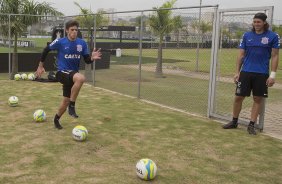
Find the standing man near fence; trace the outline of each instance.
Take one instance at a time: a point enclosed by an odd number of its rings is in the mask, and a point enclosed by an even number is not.
[[[233,107],[233,117],[232,121],[228,123],[223,126],[224,129],[230,129],[237,128],[238,124],[238,118],[242,107],[242,103],[246,96],[250,96],[251,90],[253,97],[253,105],[251,111],[250,123],[249,124],[247,130],[249,134],[256,135],[255,126],[256,121],[261,109],[261,106],[264,98],[268,97],[268,87],[274,86],[275,80],[276,72],[278,65],[279,56],[280,40],[279,35],[269,30],[269,25],[266,21],[267,17],[265,13],[258,13],[254,16],[252,25],[253,25],[252,31],[245,33],[239,47],[239,54],[237,59],[236,68],[236,72],[234,77],[234,81],[237,85],[236,89],[234,102]],[[271,71],[269,76],[270,57],[271,59]]]
[[[100,49],[96,51],[96,49],[93,50],[90,57],[88,50],[87,45],[85,41],[77,37],[79,24],[76,20],[71,20],[66,23],[66,27],[67,37],[55,40],[43,50],[40,62],[36,72],[37,77],[40,77],[45,71],[44,67],[43,67],[45,59],[49,51],[54,50],[58,51],[57,57],[58,63],[58,70],[56,74],[56,78],[59,82],[63,84],[63,99],[60,105],[57,113],[54,118],[54,124],[57,129],[61,129],[63,128],[60,123],[59,120],[68,107],[68,114],[75,118],[79,118],[75,110],[75,103],[80,90],[82,86],[85,81],[85,76],[79,73],[79,64],[82,55],[85,61],[88,65],[98,59],[101,59],[101,54]]]

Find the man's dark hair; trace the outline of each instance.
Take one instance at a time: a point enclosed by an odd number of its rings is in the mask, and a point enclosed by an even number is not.
[[[71,20],[67,22],[66,23],[66,29],[70,29],[68,28],[75,26],[79,27],[79,23],[75,20]]]
[[[264,21],[266,21],[267,17],[268,16],[264,13],[257,13],[254,15],[254,19],[260,19]]]
[[[267,21],[266,22],[267,16],[265,13],[256,13],[253,18],[254,19],[258,19],[262,20],[265,24],[264,25],[264,31],[267,31],[269,29],[269,25]],[[254,26],[253,26],[252,30],[254,33],[255,29]]]

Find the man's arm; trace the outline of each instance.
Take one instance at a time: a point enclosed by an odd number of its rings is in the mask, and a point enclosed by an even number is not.
[[[85,55],[83,57],[86,64],[89,64],[93,62],[92,60],[91,62],[91,58],[89,54]]]
[[[48,45],[44,48],[44,49],[41,55],[41,57],[40,62],[44,62],[49,52],[51,51]]]
[[[278,67],[279,55],[279,49],[275,48],[272,48],[271,59],[271,72],[269,77],[266,82],[267,86],[270,87],[274,85],[275,81],[276,72]]]
[[[50,51],[50,49],[48,45],[44,48],[44,49],[41,55],[41,57],[36,73],[36,77],[41,77],[42,74],[45,73],[44,64],[44,62],[47,56]]]
[[[239,49],[239,53],[236,61],[236,68],[234,77],[234,81],[235,83],[238,82],[239,77],[243,61],[243,59],[245,55],[245,50],[243,49]]]
[[[102,49],[95,50],[97,49],[94,48],[91,54],[91,58],[89,54],[83,56],[84,58],[85,63],[89,64],[95,61],[96,60],[101,59],[102,54],[101,54],[100,50]]]
[[[276,72],[278,67],[279,55],[279,49],[275,48],[272,48],[271,59],[272,57],[271,62],[271,72]]]

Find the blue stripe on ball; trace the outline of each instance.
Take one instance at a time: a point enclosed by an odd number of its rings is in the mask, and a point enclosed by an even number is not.
[[[150,180],[151,178],[151,170],[150,166],[152,162],[150,161],[152,160],[148,160],[148,163],[146,164],[146,168],[148,172],[147,179]]]

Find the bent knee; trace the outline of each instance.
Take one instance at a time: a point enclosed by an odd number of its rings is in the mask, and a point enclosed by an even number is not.
[[[75,74],[73,80],[74,78],[74,82],[84,83],[86,80],[85,76],[79,73],[77,73]]]

